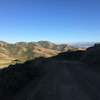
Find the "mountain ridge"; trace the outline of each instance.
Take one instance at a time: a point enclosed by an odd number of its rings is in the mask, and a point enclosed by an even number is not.
[[[33,59],[40,57],[46,57],[46,58],[50,57],[55,56],[60,53],[63,52],[72,51],[81,50],[85,50],[85,48],[83,49],[84,48],[79,48],[66,44],[56,44],[52,42],[46,41],[30,42],[20,42],[12,43],[12,44],[7,42],[1,41],[0,42],[0,66],[4,66],[10,64],[15,64],[17,62],[22,62]]]

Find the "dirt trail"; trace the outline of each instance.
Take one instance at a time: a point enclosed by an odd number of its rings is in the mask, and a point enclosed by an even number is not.
[[[39,80],[35,86],[34,88],[34,80],[24,88],[21,92],[16,95],[14,100],[100,100],[100,74],[91,69],[86,65],[79,62],[74,61],[76,62],[62,61],[53,61],[45,63],[44,64],[43,66],[46,68],[47,74],[40,80]]]

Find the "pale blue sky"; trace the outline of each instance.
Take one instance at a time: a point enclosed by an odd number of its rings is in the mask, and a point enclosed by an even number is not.
[[[0,40],[11,42],[22,41],[31,41],[46,40],[60,43],[69,42],[90,42],[92,41],[99,42],[100,38],[100,0],[0,0]]]

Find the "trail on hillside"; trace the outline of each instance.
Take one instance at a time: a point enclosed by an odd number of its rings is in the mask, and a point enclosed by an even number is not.
[[[94,70],[92,69],[88,66],[79,62],[67,61],[53,61],[42,64],[46,69],[47,73],[41,80],[36,79],[38,81],[34,87],[34,80],[29,83],[31,84],[29,84],[15,96],[14,100],[100,100],[100,74]]]

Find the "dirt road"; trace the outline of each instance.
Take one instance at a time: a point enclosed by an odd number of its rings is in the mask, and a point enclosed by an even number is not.
[[[35,81],[36,80],[30,81],[32,82],[26,86],[28,87],[26,87],[15,96],[15,100],[100,100],[100,73],[95,71],[96,70],[90,69],[92,68],[88,66],[79,62],[60,61],[51,61],[53,62],[48,62],[43,64],[44,67],[47,72],[39,81],[37,78],[36,82],[37,81],[35,85]]]

